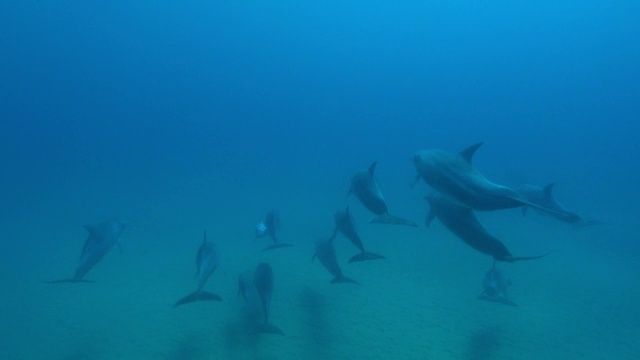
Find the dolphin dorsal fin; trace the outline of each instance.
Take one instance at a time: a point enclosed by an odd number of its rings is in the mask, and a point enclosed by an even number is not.
[[[543,190],[546,196],[551,197],[552,197],[552,192],[554,185],[555,187],[555,182],[554,184],[553,182],[545,186]]]
[[[374,174],[377,163],[377,161],[373,161],[375,162],[372,162],[368,169],[368,172],[370,176],[373,176]]]
[[[85,229],[89,232],[90,235],[94,234],[96,230],[96,226],[92,225],[83,225]]]
[[[472,163],[472,158],[478,148],[482,145],[483,145],[483,141],[479,143],[475,144],[468,147],[463,150],[459,153],[468,163]]]

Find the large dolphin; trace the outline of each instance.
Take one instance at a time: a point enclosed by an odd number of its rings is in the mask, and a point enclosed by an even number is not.
[[[340,283],[350,283],[359,284],[354,280],[344,276],[340,267],[337,261],[336,253],[333,244],[332,239],[325,239],[321,238],[316,243],[314,255],[312,259],[318,258],[321,263],[334,277],[331,281],[331,284]]]
[[[348,206],[344,211],[338,210],[335,214],[335,228],[330,240],[333,240],[337,235],[339,231],[341,233],[346,237],[362,252],[350,258],[349,263],[361,261],[381,259],[385,259],[384,256],[374,253],[366,251],[357,231],[354,218],[350,214]]]
[[[568,209],[561,204],[554,198],[552,193],[555,183],[551,183],[543,187],[530,184],[523,184],[515,188],[528,202],[553,211],[554,212],[543,211],[539,211],[541,214],[548,215],[560,221],[578,226],[585,226],[602,224],[602,222],[594,220],[585,220],[576,213]],[[523,215],[526,214],[527,207],[522,207]]]
[[[290,247],[294,245],[285,243],[281,243],[278,236],[280,229],[282,225],[280,219],[279,214],[276,210],[272,210],[267,213],[263,222],[259,223],[256,229],[256,238],[260,238],[268,236],[273,240],[273,244],[263,249],[262,251],[266,251],[284,247]]]
[[[256,329],[255,332],[260,333],[270,333],[284,335],[281,329],[269,323],[268,315],[273,291],[273,272],[271,266],[266,263],[260,263],[255,269],[253,283],[259,296],[264,318],[264,323],[260,324]]]
[[[175,303],[174,307],[197,301],[210,301],[208,300],[222,301],[221,297],[219,295],[203,290],[204,286],[208,279],[213,273],[219,265],[219,259],[216,244],[212,242],[207,242],[206,230],[204,233],[203,241],[198,250],[196,260],[198,284],[198,287],[196,291],[182,298]]]
[[[553,211],[531,203],[527,201],[514,189],[491,182],[472,165],[472,156],[483,143],[478,143],[467,148],[458,154],[437,149],[421,150],[414,155],[413,159],[417,172],[414,184],[421,178],[430,186],[441,193],[455,200],[460,204],[473,209],[482,211],[512,208],[523,206],[531,206],[544,211]]]
[[[496,268],[494,260],[492,268],[487,271],[483,279],[483,292],[478,297],[478,299],[488,301],[495,302],[507,305],[518,306],[509,299],[507,293],[507,287],[511,285],[511,282],[508,276],[500,270]]]
[[[386,203],[375,178],[375,169],[378,161],[374,161],[369,167],[367,171],[362,171],[358,172],[351,177],[350,184],[349,194],[354,194],[356,197],[368,210],[377,215],[369,221],[372,223],[380,223],[411,226],[415,227],[417,226],[414,222],[389,214]]]
[[[447,229],[470,246],[483,253],[492,256],[496,261],[511,262],[522,260],[528,260],[540,258],[547,255],[524,257],[515,257],[511,254],[503,243],[494,236],[479,222],[471,209],[460,205],[442,194],[432,192],[426,198],[431,206],[431,209],[427,217],[426,222],[427,228],[435,217],[439,219]]]
[[[76,269],[74,276],[70,278],[52,281],[48,281],[48,283],[79,282],[92,282],[83,278],[111,249],[114,245],[118,244],[118,240],[126,224],[116,219],[110,219],[94,226],[90,225],[84,225],[89,233],[82,250],[80,262]]]

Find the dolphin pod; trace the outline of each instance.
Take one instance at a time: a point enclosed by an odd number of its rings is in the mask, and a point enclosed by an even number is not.
[[[95,226],[89,225],[85,225],[89,235],[84,244],[81,254],[80,262],[76,269],[74,276],[70,278],[52,281],[47,281],[47,283],[80,282],[93,282],[83,278],[111,249],[114,245],[118,244],[118,240],[126,224],[116,219],[109,219]]]
[[[213,300],[218,301],[222,300],[219,295],[203,290],[203,288],[208,279],[218,267],[219,262],[217,249],[215,243],[207,241],[206,230],[203,237],[203,241],[198,250],[196,258],[196,263],[198,283],[198,287],[196,291],[182,298],[175,303],[174,307],[197,301],[209,301]]]
[[[547,255],[523,257],[516,257],[512,255],[503,243],[494,236],[479,222],[471,209],[460,205],[443,195],[438,193],[432,192],[426,198],[429,203],[431,208],[426,220],[427,228],[433,219],[437,217],[447,229],[470,246],[478,251],[491,256],[497,261],[508,262],[512,262],[522,260],[528,260],[540,258]]]

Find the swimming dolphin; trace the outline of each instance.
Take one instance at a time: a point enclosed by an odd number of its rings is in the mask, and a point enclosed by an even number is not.
[[[271,266],[266,263],[260,263],[255,270],[253,283],[259,296],[264,318],[264,323],[260,324],[254,331],[258,333],[268,333],[284,335],[281,329],[269,323],[268,316],[273,290],[273,272]]]
[[[513,208],[523,206],[529,206],[537,208],[543,211],[554,212],[527,201],[516,191],[508,187],[496,184],[490,181],[472,165],[472,156],[483,143],[478,143],[467,148],[458,154],[436,149],[418,151],[413,158],[417,173],[414,184],[421,178],[434,189],[453,199],[460,204],[473,209],[482,211]]]
[[[204,285],[208,279],[216,269],[219,264],[217,248],[215,243],[207,241],[206,230],[204,233],[203,241],[198,250],[196,260],[198,284],[198,289],[194,292],[182,298],[175,303],[174,307],[197,301],[210,301],[208,300],[223,301],[219,295],[203,290]]]
[[[492,268],[487,271],[483,279],[483,292],[478,297],[478,299],[488,301],[495,302],[507,305],[518,306],[509,299],[507,293],[507,287],[511,285],[511,281],[506,274],[496,268],[494,260]]]
[[[350,214],[348,206],[344,211],[338,210],[335,214],[335,228],[330,240],[333,240],[337,235],[339,231],[341,233],[346,237],[362,252],[354,256],[349,261],[349,263],[361,261],[381,259],[385,259],[384,256],[374,253],[365,251],[364,246],[357,231],[354,218]]]
[[[84,225],[89,233],[82,250],[80,262],[76,269],[74,276],[71,278],[52,281],[46,283],[81,282],[92,282],[83,278],[111,249],[114,245],[118,244],[119,237],[127,224],[125,224],[116,219],[110,219],[94,226]]]
[[[279,238],[278,237],[281,226],[280,216],[276,210],[272,210],[267,213],[263,222],[259,223],[256,229],[256,238],[260,238],[265,236],[269,236],[272,240],[273,244],[263,249],[262,251],[266,251],[284,247],[290,247],[294,245],[279,242]]]
[[[514,257],[508,250],[505,245],[494,236],[479,222],[471,209],[460,205],[442,194],[432,192],[426,198],[431,206],[431,209],[426,219],[427,228],[436,216],[447,229],[470,246],[483,253],[492,256],[496,261],[511,262],[523,260],[528,260],[540,258],[548,254],[528,257]]]
[[[523,184],[515,188],[528,202],[535,204],[546,209],[554,210],[551,212],[540,211],[541,214],[548,215],[563,222],[576,225],[577,226],[585,226],[602,224],[602,222],[594,220],[585,220],[576,213],[568,209],[561,204],[554,198],[552,193],[555,183],[550,183],[544,187],[528,184]],[[528,207],[522,207],[523,214],[524,216]]]
[[[379,188],[374,174],[377,163],[375,160],[369,167],[367,171],[360,171],[351,177],[350,184],[349,194],[354,194],[359,201],[371,212],[378,215],[370,220],[371,223],[379,223],[401,225],[405,225],[414,227],[418,226],[414,222],[389,214],[387,206],[383,196]]]
[[[337,261],[337,258],[334,246],[331,238],[327,239],[319,238],[316,243],[314,255],[312,259],[318,258],[320,262],[334,277],[331,281],[331,284],[342,283],[348,283],[359,284],[358,282],[350,278],[344,276],[340,267]]]

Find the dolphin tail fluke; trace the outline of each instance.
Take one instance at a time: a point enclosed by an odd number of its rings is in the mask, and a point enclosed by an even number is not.
[[[495,260],[509,262],[521,261],[539,259],[545,257],[551,253],[546,253],[546,254],[535,256],[520,257],[508,256],[502,259],[497,259]]]
[[[507,298],[503,296],[492,296],[482,293],[477,299],[481,300],[498,303],[516,307],[519,306]]]
[[[69,283],[94,283],[95,281],[81,279],[67,278],[69,279],[64,279],[49,281],[45,281],[44,283],[52,284]]]
[[[341,275],[339,276],[338,276],[332,280],[331,279],[331,284],[344,283],[348,283],[355,284],[360,285],[358,284],[360,283],[355,280],[348,277],[343,276],[345,275]]]
[[[349,263],[372,260],[385,259],[387,258],[383,256],[375,253],[365,251],[356,255],[349,259]]]
[[[293,245],[292,244],[284,243],[280,243],[278,242],[266,247],[267,248],[262,249],[263,253],[264,251],[268,251],[280,248],[289,247],[293,247]]]
[[[414,227],[418,227],[416,223],[396,216],[388,214],[384,214],[379,216],[374,217],[369,220],[370,223],[386,224],[397,225],[402,225]]]
[[[221,297],[218,295],[210,292],[199,290],[184,297],[175,303],[173,307],[175,307],[186,304],[198,301],[222,301]]]

